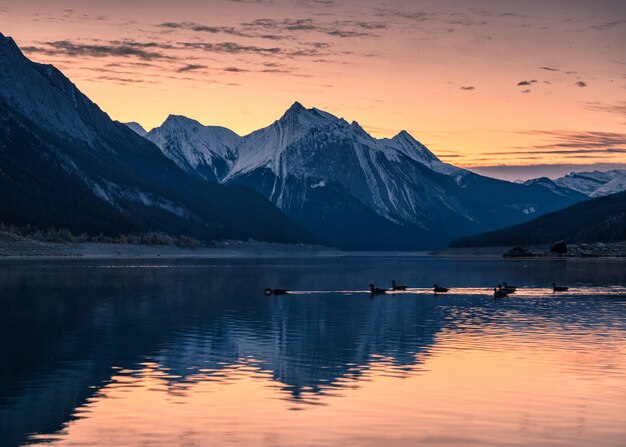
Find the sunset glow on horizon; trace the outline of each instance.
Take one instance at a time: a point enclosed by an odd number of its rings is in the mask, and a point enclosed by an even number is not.
[[[383,5],[376,1],[290,0],[233,0],[161,2],[77,1],[56,2],[7,0],[0,2],[0,32],[13,38],[31,60],[56,65],[113,119],[138,122],[148,129],[160,125],[169,114],[185,115],[207,125],[225,126],[242,135],[272,123],[295,101],[359,123],[375,137],[390,137],[405,129],[442,159],[459,166],[538,165],[585,165],[626,163],[626,2],[603,0],[591,3],[575,0],[529,1],[516,5],[489,0],[465,2],[392,0]]]

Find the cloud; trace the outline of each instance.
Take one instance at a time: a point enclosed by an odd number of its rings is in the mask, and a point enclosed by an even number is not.
[[[549,71],[556,72],[561,71],[557,68],[554,68],[546,66],[542,66],[538,69]]]
[[[72,23],[94,21],[107,21],[112,19],[111,16],[103,15],[79,14],[75,9],[64,9],[60,15],[43,16],[37,13],[33,14],[34,18],[33,21],[38,22],[43,22],[62,23],[67,22]]]
[[[224,34],[241,37],[277,40],[287,39],[292,34],[309,32],[325,34],[329,36],[342,38],[373,37],[377,36],[376,31],[387,29],[387,24],[379,21],[341,20],[330,21],[326,22],[311,18],[287,19],[278,20],[269,18],[260,18],[251,21],[242,23],[236,26],[222,26],[206,25],[193,22],[164,22],[155,26],[169,31],[176,30],[185,30],[194,32],[216,34]]]
[[[273,0],[225,0],[232,3],[252,4],[261,4],[270,5],[274,3]]]
[[[475,90],[475,87],[473,86],[461,86],[460,89],[463,90],[470,91]]]
[[[38,53],[50,56],[62,56],[104,58],[108,57],[133,58],[143,63],[158,61],[176,61],[186,58],[180,52],[197,50],[212,53],[239,55],[250,55],[273,56],[287,58],[320,58],[333,55],[331,51],[332,44],[325,42],[299,42],[297,46],[269,46],[240,43],[235,41],[215,42],[192,41],[166,42],[151,41],[143,42],[131,40],[115,41],[104,41],[100,40],[82,41],[61,40],[57,41],[36,42],[35,45],[23,47],[24,53]],[[196,70],[207,67],[196,67],[197,63],[189,62],[190,68],[184,66],[179,69],[183,72]],[[348,51],[341,51],[341,55],[352,54]],[[191,59],[197,59],[197,55]]]
[[[534,80],[526,81],[526,80],[518,82],[517,85],[518,86],[529,86],[533,84],[538,82],[537,80],[533,79]]]
[[[188,64],[178,69],[177,68],[177,72],[181,73],[206,69],[208,67],[207,66],[199,64]]]
[[[213,26],[203,25],[193,22],[164,22],[155,26],[168,29],[185,29],[198,32],[203,32],[215,34],[218,33],[222,33],[238,35],[238,33],[234,27],[222,26]]]
[[[244,69],[236,67],[226,67],[222,70],[226,72],[235,73],[248,72],[249,70]]]
[[[38,46],[30,46],[21,48],[27,53],[39,53],[52,56],[61,55],[91,57],[135,57],[146,61],[157,60],[172,60],[176,58],[164,54],[159,50],[172,48],[171,46],[160,44],[155,42],[113,41],[101,44],[99,43],[89,44],[74,42],[67,40],[60,41],[38,42]]]
[[[313,8],[318,7],[327,7],[332,6],[336,4],[335,0],[287,0],[286,3],[291,3],[298,6],[303,7]],[[247,4],[273,5],[277,3],[275,0],[224,0],[231,3]]]
[[[125,61],[123,62],[114,62],[105,64],[104,67],[111,68],[155,68],[159,69],[163,68],[162,66],[151,62],[131,61]]]
[[[589,28],[597,30],[603,30],[615,28],[621,25],[626,24],[626,20],[616,20],[618,21],[614,21],[606,22],[601,24],[595,25],[590,26]]]
[[[179,44],[184,48],[189,49],[200,49],[207,52],[224,53],[237,54],[248,53],[265,55],[278,54],[283,53],[282,49],[278,47],[263,47],[252,45],[245,45],[234,42],[208,43],[206,42],[183,42]]]
[[[607,104],[598,102],[594,102],[586,103],[586,109],[590,110],[603,112],[626,116],[626,101],[621,101],[616,103],[611,104]]]
[[[100,15],[80,13],[73,9],[64,9],[61,13],[48,15],[44,15],[39,13],[33,13],[32,16],[34,22],[65,23],[105,22],[107,22],[107,25],[122,26],[126,26],[138,23],[137,22],[127,18],[119,17],[115,17],[107,15]]]
[[[116,76],[106,75],[102,75],[88,79],[91,81],[96,82],[111,82],[120,84],[124,85],[129,84],[155,84],[158,82],[143,79],[131,78],[125,78]]]
[[[594,154],[606,154],[606,155],[626,153],[626,133],[587,131],[582,132],[570,131],[532,131],[528,132],[520,132],[521,134],[538,136],[549,141],[529,147],[519,148],[525,150],[504,153],[500,152],[484,153],[491,155],[503,154],[510,155],[529,155],[530,150],[537,152],[537,155],[546,154],[567,154],[571,155]]]
[[[312,18],[286,19],[279,20],[267,18],[261,18],[240,24],[248,33],[253,30],[258,31],[265,31],[273,33],[314,32],[325,34],[330,36],[343,38],[364,37],[375,37],[378,35],[374,31],[386,29],[388,24],[378,21],[339,20],[328,22],[323,22]]]
[[[559,155],[573,154],[577,155],[582,154],[599,154],[603,153],[607,154],[622,153],[626,153],[626,148],[616,148],[614,149],[591,149],[579,150],[569,149],[555,150],[545,150],[538,154],[533,155]],[[532,155],[532,154],[527,151],[508,151],[506,152],[494,152],[488,153],[491,155]]]
[[[620,163],[601,163],[583,164],[559,163],[557,164],[544,163],[540,164],[532,164],[522,165],[518,164],[498,165],[470,166],[467,168],[480,174],[512,181],[519,179],[526,180],[546,176],[550,178],[557,178],[573,172],[618,169],[626,169],[626,164]]]
[[[293,4],[294,3],[301,6],[310,7],[314,7],[321,6],[326,7],[335,5],[336,2],[333,0],[293,0]]]
[[[587,83],[583,81],[577,81],[575,84],[575,86],[580,87],[580,88],[587,87]]]
[[[520,92],[526,94],[531,93],[531,90],[529,89],[524,89],[526,90],[523,90]]]

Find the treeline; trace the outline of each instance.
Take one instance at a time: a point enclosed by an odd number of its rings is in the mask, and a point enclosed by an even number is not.
[[[45,228],[40,228],[30,225],[23,226],[7,225],[3,222],[0,222],[0,232],[5,232],[14,234],[23,237],[43,242],[70,243],[100,243],[144,245],[176,246],[182,248],[197,248],[205,245],[195,238],[183,235],[176,237],[170,236],[161,232],[150,232],[138,234],[120,234],[114,237],[110,236],[106,236],[102,233],[95,235],[84,233],[75,235],[68,228],[57,228],[53,226]]]
[[[499,230],[457,240],[452,243],[451,247],[531,245],[551,243],[557,241],[564,241],[574,243],[584,243],[622,241],[626,241],[626,191],[616,194],[583,202],[553,213],[542,216],[528,222]]]

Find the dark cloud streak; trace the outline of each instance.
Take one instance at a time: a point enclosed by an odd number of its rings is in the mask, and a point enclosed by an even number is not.
[[[203,70],[207,68],[207,66],[199,64],[188,64],[184,66],[177,69],[177,72],[181,73],[194,71]]]
[[[79,57],[93,57],[97,58],[106,57],[135,57],[145,61],[162,60],[174,60],[174,57],[163,54],[160,50],[173,48],[170,46],[152,42],[146,43],[131,41],[112,41],[100,44],[100,43],[89,44],[64,40],[60,41],[38,42],[36,46],[31,46],[23,47],[23,50],[28,53],[39,53],[51,56],[64,55]]]

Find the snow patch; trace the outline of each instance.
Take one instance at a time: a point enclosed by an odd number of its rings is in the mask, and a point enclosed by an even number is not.
[[[326,182],[323,180],[320,181],[310,186],[311,189],[322,188],[326,186]]]

